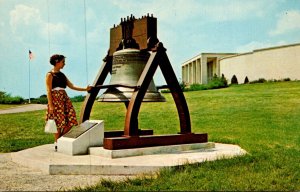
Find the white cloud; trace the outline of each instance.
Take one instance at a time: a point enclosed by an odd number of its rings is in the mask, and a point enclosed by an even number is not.
[[[43,38],[44,36],[44,39],[48,39],[48,37],[49,35],[51,39],[54,39],[59,38],[58,42],[59,41],[62,39],[73,39],[75,35],[74,33],[67,25],[60,22],[61,23],[49,23],[49,25],[46,23],[45,23],[42,25],[40,31]]]
[[[14,33],[21,26],[24,26],[41,25],[42,23],[39,10],[34,8],[23,5],[16,5],[14,11],[13,9],[10,13],[10,25]]]
[[[276,28],[268,33],[272,36],[279,35],[291,32],[298,31],[300,32],[300,11],[298,10],[291,10],[285,12],[280,15],[278,20],[277,23]]]
[[[74,38],[74,32],[65,24],[61,22],[53,23],[48,23],[48,21],[42,19],[41,14],[39,9],[32,7],[26,5],[20,4],[15,6],[15,7],[10,13],[10,24],[12,31],[14,34],[16,39],[18,39],[27,43],[37,39],[38,38],[44,40],[48,40],[49,35],[54,39],[61,37],[58,39],[70,39]]]

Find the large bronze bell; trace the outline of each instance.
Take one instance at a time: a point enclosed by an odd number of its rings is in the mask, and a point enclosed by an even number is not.
[[[111,77],[109,85],[112,85],[99,97],[98,101],[107,102],[126,102],[130,101],[134,88],[130,88],[136,86],[141,74],[142,73],[150,55],[147,51],[141,51],[137,49],[131,48],[127,48],[114,52],[113,57],[112,66]],[[165,98],[158,91],[154,83],[153,78],[150,84],[144,97],[143,102],[164,102]],[[114,85],[124,85],[122,86],[112,86]]]

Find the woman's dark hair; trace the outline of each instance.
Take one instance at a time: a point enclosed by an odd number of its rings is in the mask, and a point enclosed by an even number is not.
[[[65,56],[63,55],[55,54],[51,56],[50,59],[50,64],[55,66],[56,63],[59,62],[65,58]]]

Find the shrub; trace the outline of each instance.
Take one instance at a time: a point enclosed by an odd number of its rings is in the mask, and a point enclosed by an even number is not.
[[[5,96],[6,93],[1,91],[0,92],[0,99]]]
[[[215,89],[228,87],[228,84],[226,79],[222,73],[222,77],[218,77],[217,75],[214,75],[213,79],[207,84],[194,84],[190,85],[190,87],[184,90],[187,91],[195,91],[211,89]]]
[[[248,84],[249,82],[249,80],[247,76],[246,75],[244,82],[244,84]]]
[[[161,93],[170,93],[170,90],[168,89],[163,89],[162,88]],[[96,100],[98,99],[97,97]]]
[[[228,83],[226,78],[225,78],[224,74],[222,74],[221,79],[222,82],[224,83],[225,87],[228,87]]]
[[[268,82],[280,82],[280,80],[272,79],[270,80],[266,81]]]
[[[11,95],[4,92],[0,91],[0,104],[21,104],[25,101],[22,97],[18,96],[11,96]]]
[[[233,75],[233,77],[231,79],[231,84],[238,84],[238,80],[236,76],[237,75]]]
[[[80,102],[84,101],[85,97],[86,96],[79,95],[77,96],[73,96],[75,97],[70,98],[72,102]]]
[[[249,82],[253,84],[254,83],[263,83],[267,82],[264,78],[260,78],[257,80],[253,80],[255,81]]]
[[[219,77],[215,74],[213,78],[207,85],[207,89],[215,89],[228,87],[228,84],[226,78],[225,78],[223,73],[221,78]]]
[[[190,85],[189,89],[187,89],[187,91],[191,91],[206,90],[207,89],[206,85],[200,84],[194,84]]]
[[[39,104],[47,104],[48,103],[48,99],[46,98],[39,98],[38,101]]]
[[[21,104],[25,101],[24,100],[22,97],[18,96],[15,96],[13,97],[9,97],[5,98],[5,104]]]
[[[37,99],[37,103],[42,104],[47,104],[48,102],[47,95],[42,95]]]
[[[265,83],[266,81],[267,80],[263,78],[259,78],[258,81],[260,83]]]
[[[181,88],[182,91],[185,91],[186,87],[186,83],[184,81],[180,81],[182,82],[179,82],[179,84]]]

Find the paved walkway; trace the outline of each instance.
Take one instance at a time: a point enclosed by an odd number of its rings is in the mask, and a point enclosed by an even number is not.
[[[26,105],[22,105],[17,107],[6,109],[4,109],[0,110],[0,115],[3,114],[18,113],[30,111],[43,110],[45,110],[47,107],[47,105],[41,104],[28,104]]]
[[[94,185],[98,183],[102,179],[119,180],[128,178],[125,176],[114,176],[92,175],[50,175],[45,173],[40,170],[27,167],[21,165],[12,161],[11,157],[11,153],[0,154],[0,191],[60,191],[69,189],[73,189],[76,187],[85,187]]]

